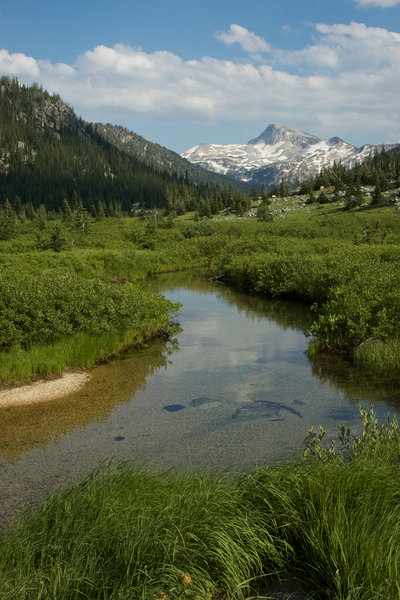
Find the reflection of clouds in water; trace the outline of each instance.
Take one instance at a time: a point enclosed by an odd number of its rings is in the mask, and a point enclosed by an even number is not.
[[[233,402],[237,403],[252,402],[260,396],[260,394],[267,394],[272,392],[273,388],[271,383],[266,375],[262,376],[259,374],[255,374],[252,376],[248,376],[246,381],[231,382],[226,388],[226,396]]]
[[[260,353],[255,350],[251,352],[244,350],[237,349],[233,349],[227,351],[224,357],[225,361],[225,365],[236,366],[247,364],[255,361]]]
[[[212,337],[203,336],[203,337],[196,334],[189,334],[191,333],[182,335],[179,341],[180,347],[196,346],[213,347],[222,345],[222,342]]]
[[[274,328],[267,331],[263,337],[259,345],[251,346],[243,349],[244,352],[258,352],[257,358],[273,358],[276,360],[279,355],[287,357],[291,353],[301,354],[305,349],[306,351],[307,343],[303,334],[301,333],[289,330],[284,331],[278,328]]]
[[[222,336],[224,328],[219,320],[215,318],[208,318],[204,319],[195,321],[189,321],[184,323],[184,335],[203,337],[210,338],[218,338]]]
[[[244,365],[252,363],[257,363],[261,365],[266,365],[276,363],[280,361],[299,363],[307,363],[308,360],[303,352],[303,347],[305,351],[304,336],[298,338],[292,331],[290,336],[282,335],[282,331],[274,335],[275,332],[268,332],[269,343],[244,347],[229,348],[226,352],[225,363],[232,366]]]

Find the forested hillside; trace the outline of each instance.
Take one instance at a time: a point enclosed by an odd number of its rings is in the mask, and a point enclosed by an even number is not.
[[[150,142],[141,136],[118,125],[95,123],[96,132],[115,147],[129,156],[133,156],[154,169],[158,172],[167,171],[175,174],[187,183],[196,185],[200,184],[217,185],[224,186],[232,184],[233,187],[247,189],[247,186],[224,176],[213,173],[202,168],[193,165],[187,160],[183,158],[178,154],[158,144]]]
[[[0,200],[8,199],[17,212],[22,204],[30,212],[42,205],[48,211],[58,211],[65,201],[77,200],[94,216],[100,211],[112,216],[124,212],[130,214],[134,205],[144,208],[165,207],[178,202],[186,209],[195,207],[200,200],[209,196],[211,190],[217,185],[216,180],[203,175],[196,182],[191,168],[191,177],[182,171],[182,159],[179,158],[180,170],[171,162],[166,162],[164,166],[136,158],[133,151],[128,154],[106,139],[104,129],[84,121],[57,95],[51,95],[36,85],[28,87],[4,76],[0,80]]]

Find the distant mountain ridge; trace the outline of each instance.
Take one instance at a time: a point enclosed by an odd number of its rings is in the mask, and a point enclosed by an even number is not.
[[[196,165],[254,186],[263,186],[270,188],[278,186],[283,178],[289,184],[294,185],[315,176],[324,168],[331,167],[336,160],[349,168],[353,167],[367,156],[376,152],[381,146],[366,144],[358,148],[335,136],[327,140],[322,140],[314,135],[294,129],[285,125],[270,124],[260,135],[243,144],[220,145],[216,144],[199,144],[180,155]],[[400,148],[400,144],[385,144],[385,149]]]

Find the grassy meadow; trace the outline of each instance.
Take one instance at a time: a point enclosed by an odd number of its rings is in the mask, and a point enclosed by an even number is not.
[[[66,368],[89,367],[130,345],[138,344],[158,333],[164,334],[176,310],[163,299],[144,290],[140,283],[149,274],[206,266],[248,293],[299,298],[311,307],[314,315],[309,350],[310,357],[326,350],[346,353],[361,367],[391,378],[398,378],[400,371],[400,213],[396,204],[370,205],[347,211],[340,202],[320,205],[305,205],[291,198],[275,200],[274,218],[265,222],[254,218],[237,218],[229,214],[221,214],[211,219],[196,219],[190,213],[178,218],[150,212],[146,217],[107,218],[92,222],[86,233],[78,233],[60,220],[47,220],[44,230],[38,231],[35,222],[27,220],[19,224],[15,238],[0,242],[0,382],[11,384],[62,371]]]
[[[305,597],[344,600],[400,600],[400,490],[398,482],[400,435],[396,421],[379,426],[373,413],[362,413],[365,433],[358,438],[342,428],[337,446],[324,447],[323,432],[309,431],[306,456],[298,462],[259,468],[248,475],[158,472],[126,464],[109,464],[73,489],[50,497],[45,504],[16,522],[0,539],[0,597],[6,600],[142,599],[240,600],[253,597],[267,597],[275,582],[298,580]],[[179,308],[141,285],[150,274],[204,266],[249,293],[300,298],[312,308],[314,317],[308,353],[312,357],[325,351],[346,353],[359,367],[397,381],[400,375],[400,210],[392,203],[344,210],[341,202],[309,206],[288,197],[271,204],[273,219],[239,218],[223,213],[211,219],[199,219],[190,214],[175,219],[151,213],[146,217],[106,218],[93,222],[85,233],[75,232],[59,219],[49,219],[41,230],[30,220],[19,223],[14,238],[0,242],[0,382],[6,386],[57,373],[69,368],[88,368],[129,346],[143,344],[156,335],[167,335]]]

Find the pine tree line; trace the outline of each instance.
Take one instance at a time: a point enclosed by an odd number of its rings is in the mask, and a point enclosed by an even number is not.
[[[110,217],[120,212],[130,214],[134,205],[145,209],[160,208],[180,210],[196,206],[211,195],[214,185],[206,184],[191,185],[183,175],[153,168],[119,150],[101,136],[94,125],[86,123],[81,119],[56,95],[51,95],[36,85],[28,87],[3,76],[0,80],[0,201],[8,200],[13,204],[21,203],[24,207],[31,206],[36,210],[43,205],[47,211],[59,211],[66,199],[69,203],[76,193],[84,208],[94,216],[103,211]]]

